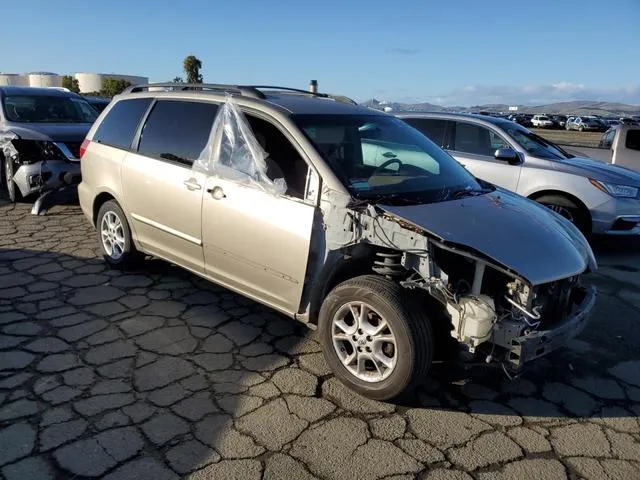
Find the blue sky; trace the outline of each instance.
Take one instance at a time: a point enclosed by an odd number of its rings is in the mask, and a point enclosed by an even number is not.
[[[514,0],[322,0],[311,1],[257,0],[225,1],[206,0],[160,1],[111,0],[97,3],[66,0],[22,0],[2,5],[3,26],[0,71],[18,73],[30,71],[122,73],[147,76],[153,81],[166,81],[181,73],[182,58],[191,53],[202,59],[204,80],[217,83],[274,84],[307,88],[309,79],[318,79],[321,91],[346,94],[360,101],[372,97],[393,101],[428,101],[441,104],[516,103],[540,104],[552,101],[587,99],[640,104],[640,0],[537,0],[526,2]]]

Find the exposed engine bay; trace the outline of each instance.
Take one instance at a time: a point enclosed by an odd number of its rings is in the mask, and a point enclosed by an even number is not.
[[[443,329],[478,360],[488,363],[499,362],[507,374],[517,373],[525,364],[561,346],[583,329],[595,301],[595,288],[581,286],[581,274],[592,267],[585,262],[581,271],[568,276],[538,283],[531,282],[524,272],[520,272],[469,246],[448,241],[378,206],[370,204],[351,211],[331,206],[325,219],[326,228],[333,233],[334,247],[355,247],[352,254],[367,257],[371,260],[371,268],[375,273],[392,278],[405,288],[427,293],[444,314],[437,317],[449,322]],[[328,226],[339,218],[343,226],[340,232]]]

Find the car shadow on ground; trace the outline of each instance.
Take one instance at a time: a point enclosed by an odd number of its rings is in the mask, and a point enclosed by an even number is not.
[[[202,478],[259,478],[262,471],[278,463],[308,470],[303,443],[308,450],[313,431],[336,418],[357,418],[367,421],[400,416],[409,425],[407,435],[423,436],[416,412],[449,412],[462,415],[458,423],[442,428],[480,428],[476,422],[502,429],[531,421],[541,429],[585,419],[625,430],[637,429],[638,374],[620,367],[618,356],[577,341],[568,351],[551,354],[517,379],[510,380],[498,369],[435,363],[431,376],[413,393],[388,404],[365,399],[340,384],[327,368],[314,332],[258,304],[160,260],[147,260],[137,271],[125,272],[109,269],[97,255],[93,231],[82,217],[54,211],[45,217],[24,216],[19,208],[2,216],[0,248],[0,444],[3,433],[21,439],[23,447],[0,455],[0,463],[12,468],[32,457],[67,476],[130,476],[143,470],[151,478],[170,478],[205,468]]]

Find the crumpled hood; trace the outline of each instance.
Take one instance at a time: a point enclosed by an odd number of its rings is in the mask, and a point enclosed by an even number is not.
[[[35,123],[20,125],[12,124],[6,127],[7,130],[16,133],[21,139],[32,140],[62,142],[79,142],[83,141],[91,127],[90,123],[68,123],[63,124]]]
[[[640,173],[622,166],[606,163],[595,159],[576,157],[559,160],[554,162],[554,167],[559,170],[566,172],[596,179],[601,181],[610,183],[640,187]]]
[[[500,189],[492,193],[450,201],[422,205],[396,206],[378,205],[381,209],[414,225],[445,242],[474,250],[523,277],[534,285],[546,283],[582,273],[588,268],[594,270],[598,268],[592,251],[583,235],[565,219],[533,201]]]

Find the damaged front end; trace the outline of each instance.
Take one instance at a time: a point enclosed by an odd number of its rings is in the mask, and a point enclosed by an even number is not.
[[[22,138],[16,134],[9,132],[0,136],[0,151],[3,157],[4,186],[8,191],[10,199],[14,201],[18,199],[35,195],[39,196],[31,213],[42,214],[53,200],[50,196],[60,196],[68,188],[77,185],[80,180],[80,169],[79,154],[80,142],[58,142],[47,140]]]
[[[567,235],[564,229],[542,224],[555,222],[555,218],[545,219],[551,214],[542,209],[532,211],[536,221],[521,223],[514,222],[512,232],[495,224],[496,220],[509,222],[509,215],[519,216],[535,207],[525,204],[516,209],[520,201],[500,192],[471,199],[433,204],[393,207],[370,204],[356,208],[337,207],[337,199],[324,191],[325,205],[323,209],[329,248],[343,249],[353,245],[370,250],[371,268],[376,273],[392,278],[405,288],[425,292],[436,301],[429,304],[441,306],[438,314],[432,317],[432,322],[443,322],[447,325],[436,325],[436,330],[446,332],[471,353],[486,363],[500,362],[509,375],[517,373],[526,364],[560,347],[582,331],[595,304],[595,287],[581,285],[581,274],[597,268],[590,249],[582,237]],[[468,219],[484,208],[482,202],[510,212],[486,212],[482,222],[485,228],[475,229]],[[563,255],[564,260],[554,258],[554,253]],[[508,244],[516,241],[516,248],[508,248]]]

